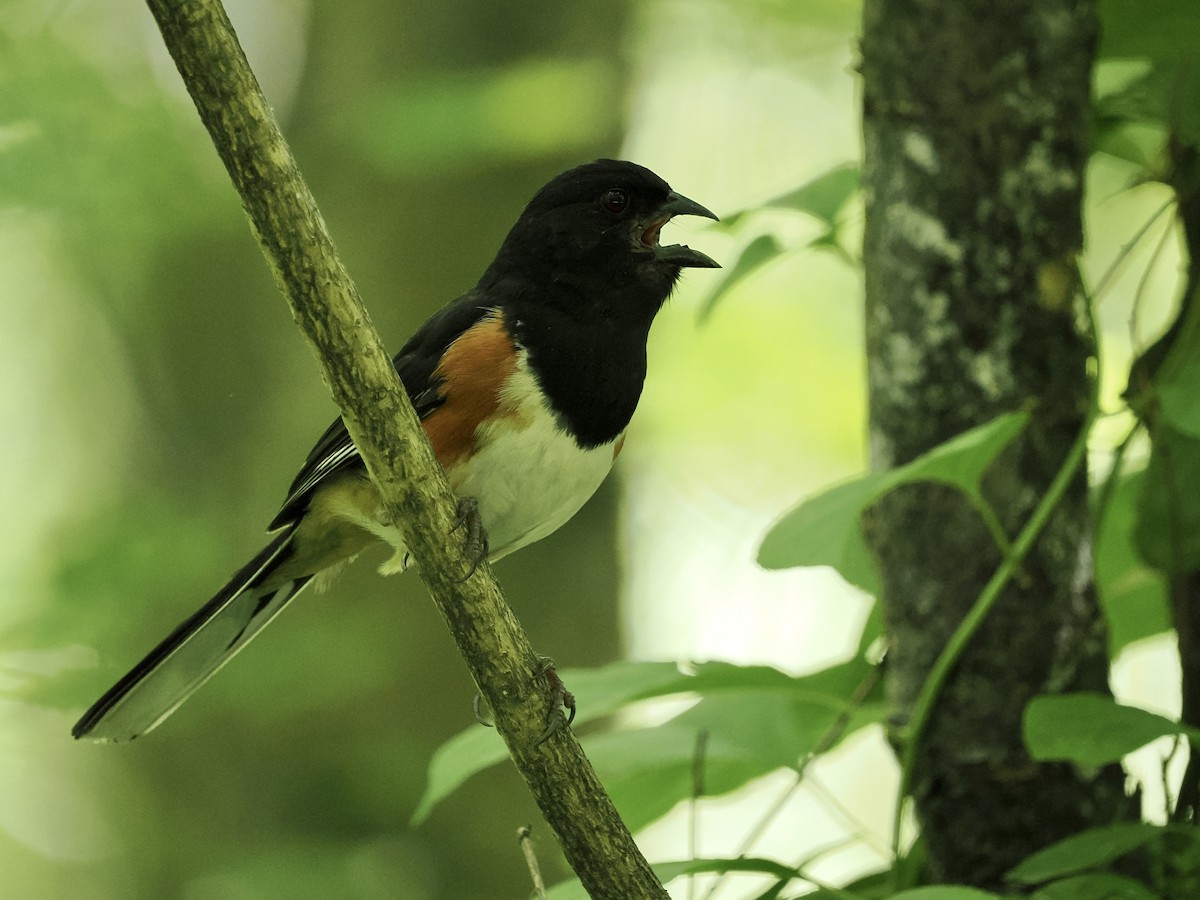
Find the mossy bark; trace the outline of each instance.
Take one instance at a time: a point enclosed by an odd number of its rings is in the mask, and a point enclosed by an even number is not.
[[[1092,0],[866,0],[863,38],[866,325],[872,466],[884,469],[905,463],[946,439],[1005,411],[1030,408],[1032,425],[990,472],[984,488],[1009,536],[1015,535],[1045,492],[1085,420],[1090,394],[1087,368],[1090,350],[1074,263],[1082,242],[1080,204],[1088,148],[1089,88],[1097,26]],[[998,888],[1004,871],[1034,850],[1079,829],[1121,817],[1127,807],[1119,768],[1086,775],[1069,766],[1034,764],[1023,749],[1020,722],[1026,700],[1042,692],[1107,689],[1106,641],[1093,583],[1086,474],[1080,472],[1025,562],[950,675],[920,743],[911,787],[933,879]],[[948,488],[918,484],[891,494],[867,514],[868,539],[881,564],[889,650],[887,683],[894,722],[903,723],[933,662],[1002,558],[988,530],[963,497]]]

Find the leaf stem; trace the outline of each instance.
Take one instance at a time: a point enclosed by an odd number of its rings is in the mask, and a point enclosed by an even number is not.
[[[981,494],[975,494],[964,491],[964,495],[975,509],[989,531],[1003,558],[1011,555],[1013,545],[1004,529],[994,506]]]

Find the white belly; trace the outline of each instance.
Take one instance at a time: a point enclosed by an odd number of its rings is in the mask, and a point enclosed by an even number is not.
[[[461,497],[473,497],[478,503],[480,516],[489,544],[489,559],[493,561],[549,535],[572,517],[595,492],[612,467],[622,437],[595,448],[584,450],[560,426],[544,402],[522,354],[516,373],[508,381],[501,403],[509,414],[480,427],[476,433],[477,449],[469,460],[453,466],[449,474],[452,489]],[[386,575],[404,568],[408,561],[398,528],[376,524],[369,529],[392,545],[397,552],[379,570]]]
[[[612,468],[616,441],[588,450],[581,449],[559,425],[533,388],[533,376],[522,366],[510,381],[506,399],[511,403],[515,414],[482,427],[477,435],[479,449],[468,462],[455,467],[450,481],[457,495],[478,500],[481,520],[488,536],[492,561],[545,537],[569,520],[594,493]]]

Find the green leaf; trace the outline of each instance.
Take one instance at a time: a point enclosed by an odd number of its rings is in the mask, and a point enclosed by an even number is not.
[[[1161,896],[1146,888],[1143,884],[1130,878],[1109,873],[1088,873],[1048,884],[1034,894],[1032,900],[1120,900],[1161,900]]]
[[[982,477],[999,454],[1023,430],[1029,419],[1028,413],[1016,412],[1002,415],[992,421],[971,429],[943,443],[904,466],[889,473],[896,483],[892,486],[917,481],[934,481],[952,486],[977,499],[982,500]]]
[[[895,886],[913,884],[919,881],[924,869],[926,858],[922,837],[919,835],[907,854],[894,861],[890,868],[865,874],[840,888],[823,888],[804,895],[804,900],[846,900],[848,894],[856,900],[891,900],[895,892]]]
[[[1200,13],[1194,0],[1158,0],[1149,6],[1138,0],[1102,0],[1099,6],[1102,23],[1102,38],[1099,49],[1100,60],[1138,61],[1148,64],[1143,74],[1103,96],[1096,109],[1103,115],[1116,115],[1135,121],[1152,121],[1161,123],[1190,143],[1200,140],[1200,53],[1195,37],[1200,25]]]
[[[1147,711],[1116,703],[1112,698],[1099,694],[1082,692],[1070,694],[1037,696],[1026,707],[1023,719],[1024,739],[1032,757],[1038,761],[1067,760],[1086,766],[1097,766],[1116,761],[1159,737],[1184,734],[1194,742],[1200,741],[1200,731]]]
[[[1002,900],[1000,895],[964,886],[937,885],[914,888],[892,895],[891,900]]]
[[[1031,855],[1007,873],[1007,879],[1024,884],[1034,884],[1105,865],[1159,837],[1163,832],[1162,828],[1147,823],[1129,822],[1093,828],[1068,837]]]
[[[780,569],[798,566],[826,565],[834,568],[848,582],[876,595],[878,591],[878,577],[861,537],[860,521],[863,511],[892,489],[911,482],[932,481],[950,485],[966,494],[977,504],[985,504],[981,484],[983,476],[998,454],[1021,432],[1028,420],[1027,412],[1008,413],[946,441],[906,465],[887,472],[867,474],[813,496],[785,515],[768,533],[760,549],[758,561],[766,569]]]
[[[1150,459],[1145,470],[1137,506],[1138,517],[1134,530],[1135,543],[1140,556],[1149,566],[1167,573],[1190,572],[1200,567],[1200,505],[1193,501],[1200,493],[1200,439],[1178,430],[1165,421],[1160,421],[1152,429],[1153,445]]]
[[[1166,136],[1166,130],[1160,124],[1136,121],[1128,121],[1116,118],[1101,118],[1093,124],[1092,152],[1106,154],[1133,164],[1143,170],[1152,171],[1159,165],[1161,152]]]
[[[701,322],[705,321],[714,310],[718,302],[730,292],[732,288],[768,262],[776,258],[784,252],[777,240],[769,235],[760,235],[744,248],[735,264],[730,268],[701,306],[698,315]]]
[[[1134,58],[1112,58],[1098,61],[1093,70],[1093,96],[1097,102],[1102,102],[1106,99],[1120,94],[1139,82],[1152,70],[1153,66],[1149,60]]]
[[[756,209],[774,208],[802,212],[820,221],[825,227],[808,245],[839,250],[837,239],[837,216],[859,187],[859,169],[857,164],[847,163],[823,174],[797,189],[768,201],[760,207],[738,211],[724,216],[720,224],[723,228],[731,228]],[[698,318],[703,322],[712,314],[718,303],[738,284],[751,274],[786,251],[772,235],[759,235],[743,249],[737,261],[702,304]]]
[[[831,566],[849,583],[877,597],[880,585],[877,572],[861,535],[860,520],[863,511],[887,491],[887,479],[884,473],[870,473],[826,490],[806,500],[787,514],[768,532],[759,550],[758,563],[765,568],[774,570],[802,566]]]
[[[763,207],[797,210],[811,215],[824,223],[833,231],[837,216],[859,187],[860,179],[858,163],[846,163],[819,176],[807,184],[793,191],[768,201]]]
[[[636,830],[656,820],[693,794],[697,735],[706,733],[703,767],[704,796],[721,796],[771,772],[796,765],[802,757],[816,748],[844,714],[849,714],[849,723],[834,745],[867,724],[880,721],[884,710],[877,696],[856,710],[850,707],[849,698],[871,670],[865,662],[856,660],[801,678],[783,677],[773,684],[705,692],[698,703],[669,722],[647,729],[602,734],[585,740],[587,751],[627,825]]]
[[[1200,390],[1196,389],[1200,381],[1200,359],[1187,364],[1185,371],[1181,371],[1171,382],[1160,387],[1157,391],[1160,412],[1163,418],[1177,430],[1190,438],[1200,439]]]
[[[787,879],[799,877],[800,873],[793,867],[773,860],[762,858],[740,857],[736,858],[704,858],[654,864],[655,871],[665,883],[675,878],[692,874],[738,872],[770,875],[774,877]]]
[[[1161,0],[1148,4],[1143,0],[1099,0],[1098,10],[1102,25],[1099,55],[1105,58],[1113,57],[1132,58],[1143,57],[1158,61],[1165,61],[1194,56],[1197,48],[1196,35],[1200,20],[1194,0]]]
[[[759,858],[718,858],[671,861],[652,864],[652,868],[661,882],[666,884],[677,878],[692,874],[736,872],[770,875],[780,879],[790,879],[800,875],[793,868],[772,860]],[[546,900],[588,900],[588,896],[576,878],[554,886],[546,892]]]
[[[618,663],[598,670],[573,670],[561,673],[575,695],[581,712],[581,722],[608,714],[624,703],[650,696],[660,696],[687,690],[685,677],[675,663]],[[411,818],[414,826],[424,821],[435,806],[473,775],[508,758],[507,750],[495,731],[474,724],[439,746],[430,761],[426,788]]]
[[[801,187],[767,201],[759,207],[738,211],[723,217],[722,225],[731,226],[740,221],[742,217],[757,209],[768,208],[796,210],[812,216],[827,226],[827,231],[835,230],[837,216],[859,187],[860,180],[858,163],[845,163],[818,176]]]
[[[702,663],[684,672],[674,663],[620,663],[594,670],[571,670],[560,673],[575,695],[580,712],[577,727],[610,714],[629,702],[681,694],[701,694],[701,702],[675,719],[652,729],[606,734],[585,738],[588,751],[614,798],[624,797],[631,806],[622,810],[628,822],[648,823],[691,792],[692,759],[697,731],[705,728],[711,733],[707,755],[712,793],[723,793],[775,768],[795,763],[821,736],[823,724],[828,725],[847,707],[848,699],[870,670],[867,662],[858,659],[797,679],[769,666],[742,666],[721,662]],[[507,759],[507,751],[495,731],[474,724],[442,745],[431,759],[426,789],[412,817],[412,825],[422,823],[436,805],[474,774]],[[877,702],[858,710],[847,733],[879,719],[883,711]],[[756,716],[769,717],[775,727],[763,729]]]
[[[463,731],[448,740],[437,749],[430,760],[426,788],[410,819],[410,826],[414,827],[422,823],[437,805],[473,775],[508,758],[507,749],[498,734],[492,729],[476,726]]]
[[[1122,474],[1115,487],[1097,535],[1095,572],[1099,596],[1108,624],[1110,658],[1115,658],[1121,649],[1134,641],[1169,630],[1172,626],[1163,575],[1146,565],[1135,550],[1133,534],[1137,520],[1137,501],[1142,489],[1143,471]]]

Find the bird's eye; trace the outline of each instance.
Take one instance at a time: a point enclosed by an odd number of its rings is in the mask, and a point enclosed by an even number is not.
[[[609,212],[615,214],[619,214],[625,211],[629,204],[629,194],[623,189],[614,188],[607,191],[602,198],[602,205]]]

